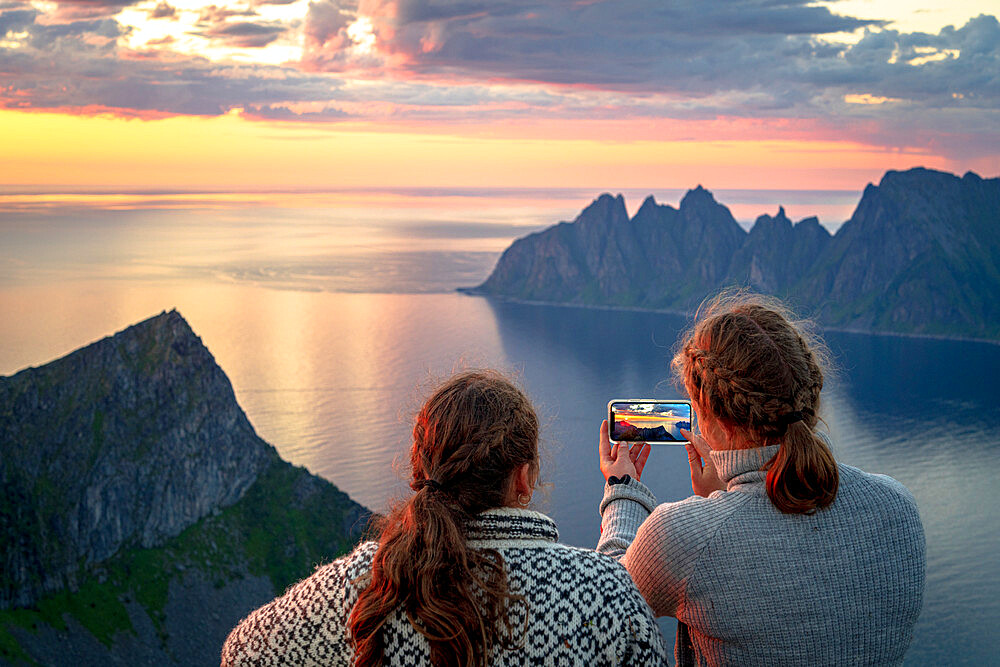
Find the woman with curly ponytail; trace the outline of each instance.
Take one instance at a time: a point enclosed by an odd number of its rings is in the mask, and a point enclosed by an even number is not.
[[[652,492],[639,481],[650,447],[637,442],[626,457],[611,450],[603,426],[599,454],[606,478],[630,477],[627,483],[608,484],[601,504],[603,533],[597,549],[622,561],[656,614],[679,619],[675,651],[678,665],[757,664],[786,665],[901,664],[922,604],[925,558],[923,530],[913,496],[895,480],[836,463],[825,436],[818,431],[825,347],[776,300],[739,292],[721,295],[699,310],[693,329],[682,338],[672,366],[693,402],[701,434],[689,433],[688,457],[694,497],[658,506]]]
[[[527,397],[507,379],[493,371],[469,371],[450,378],[433,393],[416,417],[410,459],[412,495],[393,507],[377,526],[378,540],[360,544],[352,553],[323,567],[275,601],[254,612],[231,633],[223,651],[222,665],[464,666],[560,664],[571,665],[666,665],[666,652],[658,626],[627,572],[612,559],[595,552],[559,545],[555,524],[545,515],[528,509],[538,475],[538,419]]]

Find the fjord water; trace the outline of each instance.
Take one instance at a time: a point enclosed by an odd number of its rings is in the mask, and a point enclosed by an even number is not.
[[[258,431],[289,460],[327,478],[376,511],[406,492],[405,461],[411,417],[433,380],[465,366],[497,366],[517,374],[540,410],[543,426],[544,486],[534,503],[556,519],[564,542],[592,548],[600,531],[597,508],[603,482],[596,464],[596,434],[608,398],[630,396],[677,397],[667,371],[672,347],[685,319],[667,314],[514,304],[452,294],[421,295],[310,293],[237,286],[203,286],[183,288],[94,285],[62,288],[2,290],[4,311],[31,314],[3,324],[5,341],[67,352],[75,331],[111,330],[165,305],[177,305],[232,379],[238,399]],[[994,657],[1000,645],[993,630],[1000,615],[1000,581],[994,564],[1000,545],[996,476],[1000,466],[1000,392],[995,381],[1000,365],[1000,346],[978,343],[825,332],[840,371],[824,391],[824,414],[840,461],[900,479],[917,497],[928,538],[928,581],[925,605],[907,664],[983,664]],[[652,453],[644,478],[661,500],[678,500],[690,494],[684,449],[662,445]],[[31,303],[58,307],[63,315],[47,312]]]
[[[556,519],[564,542],[584,547],[596,545],[599,529],[597,509],[603,482],[596,463],[597,430],[610,397],[679,397],[668,375],[672,347],[687,320],[670,314],[517,304],[455,294],[452,287],[480,283],[511,236],[573,214],[525,214],[512,226],[513,212],[462,224],[464,214],[380,222],[391,231],[391,243],[372,239],[371,219],[340,224],[323,211],[254,210],[248,213],[172,211],[72,212],[59,219],[40,209],[0,216],[0,374],[10,374],[26,366],[41,364],[165,309],[178,308],[233,382],[237,398],[258,432],[287,459],[325,477],[375,511],[407,493],[405,466],[412,417],[433,381],[464,367],[495,366],[517,375],[539,409],[543,425],[543,487],[533,503]],[[928,575],[924,608],[906,664],[985,664],[1000,654],[1000,573],[995,566],[1000,547],[1000,384],[1000,346],[983,343],[853,334],[824,332],[839,370],[824,390],[824,415],[839,461],[898,478],[917,496],[927,535]],[[691,493],[684,449],[665,445],[654,450],[643,478],[663,501],[677,500]]]

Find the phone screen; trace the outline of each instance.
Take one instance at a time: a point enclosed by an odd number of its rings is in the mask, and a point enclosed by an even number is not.
[[[680,429],[691,430],[692,410],[690,401],[676,400],[617,399],[609,402],[609,415],[608,419],[609,437],[612,442],[629,442],[642,441],[654,444],[683,444],[688,440],[680,433]]]

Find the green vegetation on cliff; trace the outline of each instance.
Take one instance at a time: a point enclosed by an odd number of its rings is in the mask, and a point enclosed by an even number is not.
[[[74,591],[65,590],[41,599],[31,607],[0,611],[0,659],[34,663],[11,632],[11,625],[33,632],[43,625],[66,631],[65,615],[73,618],[103,644],[111,649],[118,633],[135,631],[124,604],[134,600],[144,609],[160,633],[164,632],[166,607],[170,580],[189,570],[200,570],[217,588],[251,575],[268,577],[276,595],[312,572],[315,567],[351,550],[366,527],[369,515],[334,486],[276,457],[240,501],[213,516],[205,517],[159,547],[126,549],[103,564]]]
[[[282,460],[272,447],[258,437],[236,401],[231,385],[206,348],[178,313],[169,311],[43,366],[0,378],[0,574],[0,664],[81,664],[74,652],[87,654],[82,663],[216,664],[225,635],[244,615],[324,563],[352,549],[366,528],[370,513],[328,482]]]

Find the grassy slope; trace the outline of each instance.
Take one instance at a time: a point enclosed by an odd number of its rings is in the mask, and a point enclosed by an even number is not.
[[[8,629],[13,624],[33,631],[43,624],[63,631],[65,614],[71,616],[110,649],[115,633],[134,630],[122,601],[134,600],[142,606],[162,633],[169,581],[182,569],[201,569],[220,588],[229,581],[251,574],[269,576],[277,593],[312,571],[315,566],[348,551],[357,541],[365,516],[347,496],[328,483],[276,458],[240,501],[214,516],[203,519],[159,548],[124,550],[102,565],[73,592],[66,591],[42,599],[32,608],[0,611],[0,659],[34,664]]]

